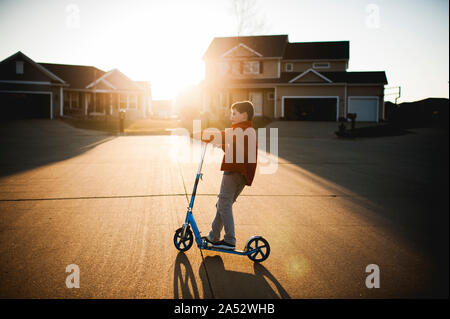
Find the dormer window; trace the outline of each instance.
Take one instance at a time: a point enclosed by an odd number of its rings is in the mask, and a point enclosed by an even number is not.
[[[313,68],[316,69],[323,69],[330,68],[330,63],[328,62],[322,62],[318,63],[313,63]]]
[[[22,61],[16,61],[16,74],[24,74],[24,62]]]
[[[285,66],[285,71],[288,72],[293,72],[293,64],[291,63],[286,63]]]
[[[247,61],[249,62],[244,62],[243,67],[243,74],[259,74],[260,72],[260,62],[258,61]]]

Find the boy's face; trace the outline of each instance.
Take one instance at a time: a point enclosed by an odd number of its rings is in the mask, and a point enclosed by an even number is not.
[[[247,121],[248,119],[248,117],[247,112],[239,113],[236,109],[232,109],[231,112],[230,117],[230,121],[231,119],[232,124],[236,124],[240,122]]]

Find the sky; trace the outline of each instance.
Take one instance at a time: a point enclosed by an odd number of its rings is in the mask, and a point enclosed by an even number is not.
[[[204,64],[202,57],[214,37],[237,36],[237,24],[230,0],[106,0],[87,1],[83,0],[0,0],[0,61],[20,50],[36,62],[91,65],[106,71],[116,68],[132,79],[151,82],[153,99],[174,99],[178,91],[196,84],[204,78]],[[289,0],[254,0],[252,20],[264,22],[261,26],[242,35],[264,35],[287,34],[290,42],[339,41],[350,41],[349,71],[385,71],[389,83],[386,87],[386,101],[395,99],[396,87],[401,86],[402,95],[398,102],[414,101],[430,97],[449,97],[449,2],[445,0]]]

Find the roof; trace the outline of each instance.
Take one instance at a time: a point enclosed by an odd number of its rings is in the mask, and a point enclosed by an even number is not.
[[[70,84],[69,88],[74,89],[83,89],[92,88],[103,80],[107,80],[108,86],[118,90],[142,90],[143,88],[116,69],[107,72],[92,66],[58,64],[43,63],[38,63],[42,66],[63,79]]]
[[[62,79],[52,72],[39,64],[20,51],[16,52],[16,53],[1,61],[0,60],[0,64],[5,64],[10,61],[16,59],[22,59],[26,61],[35,67],[41,72],[47,76],[52,82],[55,82],[61,84],[66,84],[63,79]]]
[[[338,42],[308,42],[288,43],[286,47],[284,52],[283,59],[305,59],[309,60],[326,59],[349,59],[349,41],[340,41]]]
[[[72,65],[61,64],[41,63],[37,63],[47,69],[61,78],[66,82],[70,84],[70,88],[80,89],[84,89],[92,82],[106,73],[106,72],[97,68],[92,66]]]
[[[259,53],[264,57],[282,57],[285,47],[288,42],[288,35],[268,35],[266,36],[252,36],[230,37],[220,37],[214,38],[204,55],[203,59],[217,58],[241,43]]]
[[[304,42],[288,43],[288,35],[268,35],[264,36],[223,37],[214,38],[204,55],[202,59],[218,58],[232,49],[237,47],[241,44],[262,55],[262,57],[281,57],[284,59],[293,59],[291,60],[302,59],[314,60],[323,59],[349,59],[349,41],[319,42]]]
[[[360,83],[379,83],[388,84],[386,76],[385,71],[362,71],[360,72],[320,72],[320,73],[334,82]]]
[[[385,71],[353,72],[340,71],[342,72],[317,72],[329,79],[334,83],[364,84],[374,84],[372,83],[388,84],[386,76]],[[273,78],[255,79],[251,78],[239,79],[227,79],[227,84],[273,84],[278,84],[287,83],[304,72],[283,72],[280,74],[280,78]],[[302,83],[308,83],[307,81]]]

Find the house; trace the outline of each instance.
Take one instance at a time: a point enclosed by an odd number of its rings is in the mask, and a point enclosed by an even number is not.
[[[387,83],[385,71],[348,72],[349,54],[349,41],[327,42],[309,42],[289,43],[287,35],[270,35],[265,36],[225,37],[214,38],[203,57],[205,64],[205,79],[203,83],[203,110],[221,117],[232,103],[241,100],[251,100],[255,107],[255,116],[263,116],[275,119],[323,121],[336,121],[350,113],[357,113],[357,121],[379,122],[384,119],[384,87]]]
[[[20,51],[0,62],[0,102],[3,112],[2,118],[53,118],[68,115],[86,117],[101,115],[117,116],[120,109],[126,109],[128,118],[135,118],[146,117],[151,106],[151,88],[149,82],[139,82],[133,81],[116,69],[106,72],[95,67],[90,66],[44,63],[37,63]]]

